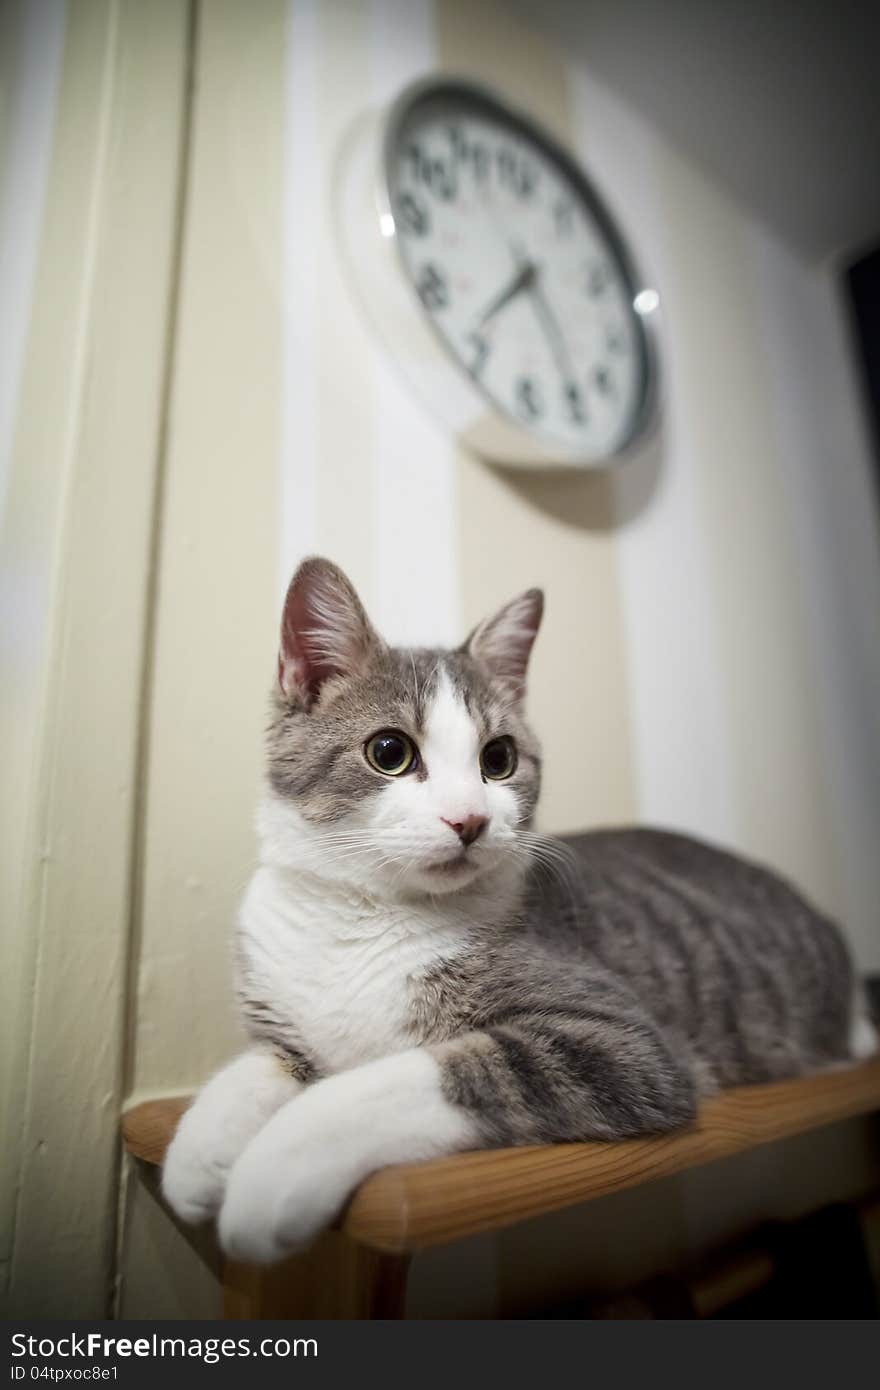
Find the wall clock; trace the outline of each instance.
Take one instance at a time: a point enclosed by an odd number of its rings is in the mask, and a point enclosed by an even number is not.
[[[347,145],[338,187],[340,226],[352,281],[394,357],[428,407],[472,449],[496,463],[603,467],[620,458],[649,425],[656,404],[657,362],[651,319],[659,297],[642,283],[621,232],[585,173],[567,152],[536,123],[484,89],[458,80],[431,80],[407,89],[386,113],[360,124]]]

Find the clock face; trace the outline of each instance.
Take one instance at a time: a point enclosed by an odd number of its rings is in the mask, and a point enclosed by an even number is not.
[[[491,406],[534,438],[570,457],[596,461],[619,451],[642,427],[649,395],[651,357],[644,322],[633,306],[639,290],[623,244],[607,212],[578,167],[547,135],[484,93],[457,83],[421,89],[391,123],[386,146],[386,168],[393,225],[405,271],[443,343]]]

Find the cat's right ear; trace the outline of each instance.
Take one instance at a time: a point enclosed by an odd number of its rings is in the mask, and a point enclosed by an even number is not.
[[[542,590],[531,589],[513,599],[489,619],[484,620],[471,634],[464,645],[464,650],[488,670],[492,677],[510,687],[519,699],[525,694],[525,679],[530,654],[541,623],[544,603]]]
[[[371,655],[383,645],[372,627],[353,587],[342,571],[328,560],[313,556],[304,561],[297,570],[287,591],[282,618],[278,668],[279,687],[287,700],[301,702],[307,709],[313,704],[325,682],[335,677],[355,674],[367,665]]]

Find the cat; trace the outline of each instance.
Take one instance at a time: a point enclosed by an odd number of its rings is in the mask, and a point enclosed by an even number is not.
[[[601,830],[556,845],[531,832],[540,783],[541,749],[525,715],[526,671],[542,616],[543,596],[533,589],[512,600],[454,651],[391,649],[376,635],[348,578],[328,561],[315,557],[301,564],[287,592],[269,729],[267,787],[258,813],[259,865],[243,900],[236,949],[238,994],[251,1048],[210,1079],[181,1121],[164,1163],[163,1190],[173,1209],[188,1222],[218,1218],[221,1243],[234,1258],[268,1263],[307,1245],[336,1216],[359,1181],[381,1166],[481,1147],[657,1135],[692,1123],[700,1099],[726,1086],[790,1077],[872,1054],[878,1042],[841,933],[774,873],[683,835],[644,829]]]

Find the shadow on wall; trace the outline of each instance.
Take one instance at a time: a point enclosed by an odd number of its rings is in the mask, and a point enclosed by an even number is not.
[[[605,470],[583,471],[579,469],[535,472],[511,469],[485,462],[483,464],[503,485],[531,507],[577,531],[607,533],[633,522],[648,507],[659,485],[664,453],[662,429],[658,428],[616,468],[627,483],[625,487],[615,489],[614,474]]]

